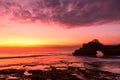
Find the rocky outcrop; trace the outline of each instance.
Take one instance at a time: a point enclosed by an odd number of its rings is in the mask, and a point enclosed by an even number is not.
[[[104,45],[100,43],[97,39],[94,39],[93,41],[83,44],[83,46],[79,49],[74,51],[72,54],[76,56],[87,56],[96,57],[97,51],[101,51],[104,55],[105,56],[120,56],[120,45]]]

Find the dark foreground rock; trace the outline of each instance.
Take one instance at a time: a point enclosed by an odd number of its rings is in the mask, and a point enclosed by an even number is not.
[[[118,56],[120,56],[120,44],[118,45],[104,45],[100,43],[97,39],[94,39],[93,41],[83,44],[83,46],[79,49],[74,51],[72,54],[76,56],[83,56],[96,57],[97,51],[101,51],[99,52],[103,53],[102,56],[104,53],[104,57]]]
[[[50,67],[46,70],[30,70],[26,73],[31,75],[27,75],[23,74],[25,73],[25,70],[10,69],[4,70],[0,70],[0,80],[120,80],[120,74],[112,73],[104,71],[97,70],[91,69],[82,68],[78,67],[67,67],[64,69],[58,69],[55,67]]]

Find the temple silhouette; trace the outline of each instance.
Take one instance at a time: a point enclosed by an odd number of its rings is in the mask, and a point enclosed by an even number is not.
[[[75,50],[72,54],[75,56],[85,56],[96,57],[98,51],[100,51],[102,54],[103,52],[102,57],[104,55],[104,57],[111,56],[120,56],[120,44],[118,45],[103,45],[103,44],[98,41],[100,40],[95,39],[87,43],[84,43],[82,47],[77,50]]]

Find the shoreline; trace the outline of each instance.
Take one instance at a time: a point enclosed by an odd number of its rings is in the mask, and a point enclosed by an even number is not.
[[[38,70],[33,70],[17,69],[6,69],[0,70],[0,80],[120,80],[120,74],[116,73],[113,73],[105,71],[98,70],[94,69],[90,69],[82,67],[62,67],[62,66],[60,67],[50,66],[48,67],[43,70],[37,69]]]

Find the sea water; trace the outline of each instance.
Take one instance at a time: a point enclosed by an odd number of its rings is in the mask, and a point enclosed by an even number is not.
[[[100,58],[86,57],[78,56],[74,56],[70,53],[36,53],[33,52],[29,53],[0,53],[0,69],[25,69],[25,68],[34,70],[39,69],[44,69],[50,66],[61,67],[73,66],[76,67],[83,67],[95,69],[99,69],[105,71],[107,71],[115,73],[120,73],[120,56],[119,56],[112,58]]]

